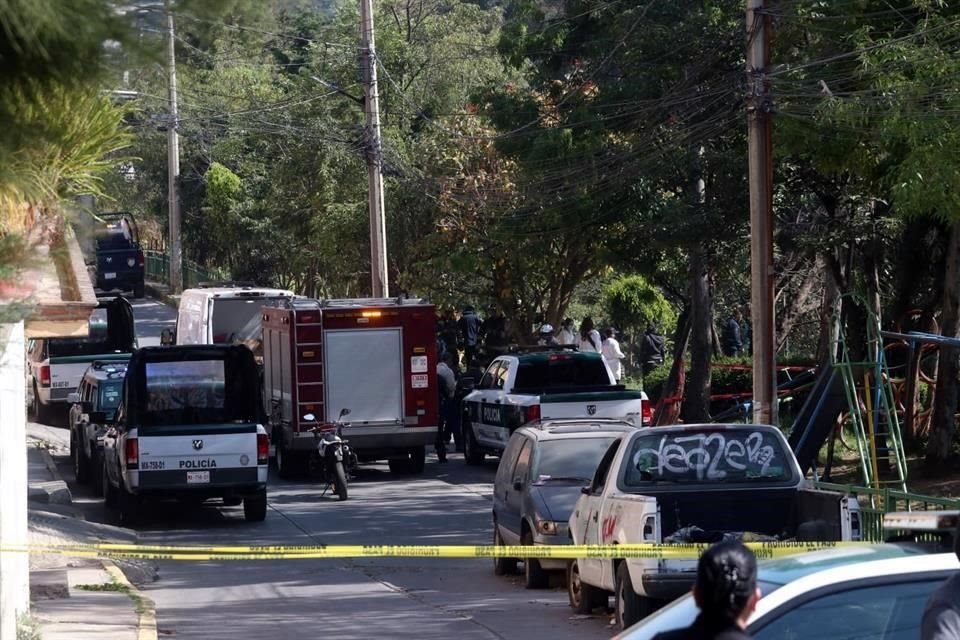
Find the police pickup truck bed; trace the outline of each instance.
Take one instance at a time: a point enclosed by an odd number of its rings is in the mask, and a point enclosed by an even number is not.
[[[859,508],[854,498],[809,487],[782,433],[772,426],[707,424],[677,426],[640,430],[618,439],[605,453],[590,484],[584,487],[568,523],[573,544],[710,543],[730,537],[758,541],[770,540],[831,541],[860,539]],[[626,627],[648,614],[659,603],[673,599],[689,591],[695,577],[695,560],[605,558],[579,558],[570,565],[570,604],[583,613],[606,602],[608,592],[614,592],[619,622]]]
[[[475,389],[463,399],[463,415],[465,458],[469,464],[480,464],[485,454],[500,455],[514,430],[529,422],[561,418],[589,417],[622,419],[639,426],[649,423],[651,412],[645,393],[628,389],[618,384],[600,354],[545,348],[537,351],[499,356],[489,365]]]

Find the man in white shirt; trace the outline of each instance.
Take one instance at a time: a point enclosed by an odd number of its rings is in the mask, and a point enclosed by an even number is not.
[[[570,318],[566,318],[563,322],[557,340],[560,345],[576,345],[579,341],[579,337],[574,330],[574,321]]]
[[[611,327],[606,330],[606,339],[602,344],[602,354],[609,367],[613,373],[617,383],[622,379],[622,365],[621,360],[625,358],[625,354],[621,350],[619,343],[615,338],[615,330]]]

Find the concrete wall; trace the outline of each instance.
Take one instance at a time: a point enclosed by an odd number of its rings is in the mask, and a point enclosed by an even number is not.
[[[24,322],[14,324],[0,324],[0,547],[26,545],[28,541],[27,506],[27,469],[25,423],[25,363]],[[0,553],[0,640],[16,640],[17,620],[29,609],[29,559],[26,553]]]

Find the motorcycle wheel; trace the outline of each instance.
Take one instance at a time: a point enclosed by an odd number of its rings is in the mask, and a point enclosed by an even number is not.
[[[348,493],[346,476],[343,464],[338,460],[335,464],[335,474],[334,489],[340,501],[344,501],[348,499]]]

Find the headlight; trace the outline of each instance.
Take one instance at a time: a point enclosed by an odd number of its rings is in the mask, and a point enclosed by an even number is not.
[[[537,526],[540,533],[544,535],[557,535],[557,523],[553,521],[542,520],[537,522]]]

